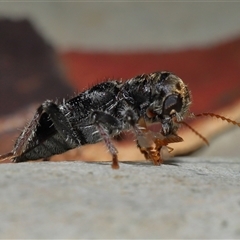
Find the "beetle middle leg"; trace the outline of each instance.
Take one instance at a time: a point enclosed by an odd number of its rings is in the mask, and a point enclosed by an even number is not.
[[[101,111],[94,111],[91,116],[93,123],[97,128],[97,129],[105,144],[112,156],[112,165],[111,165],[113,169],[119,169],[118,156],[117,157],[118,152],[116,148],[113,144],[111,140],[110,134],[111,132],[121,128],[121,124],[120,123],[116,118],[109,114],[105,112]]]

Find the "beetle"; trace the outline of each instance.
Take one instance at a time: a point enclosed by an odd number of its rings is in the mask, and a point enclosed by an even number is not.
[[[0,159],[10,158],[14,162],[22,162],[31,160],[48,159],[54,155],[59,154],[86,144],[92,144],[103,140],[112,157],[112,169],[118,169],[119,167],[117,154],[118,152],[111,139],[122,132],[130,130],[133,132],[136,138],[137,146],[147,159],[151,160],[156,165],[160,165],[163,161],[161,154],[162,148],[166,147],[170,143],[184,141],[181,137],[176,134],[181,124],[187,125],[206,142],[204,138],[183,121],[189,114],[189,108],[191,104],[191,96],[190,92],[182,79],[170,72],[164,71],[159,71],[148,74],[139,75],[124,82],[121,80],[109,80],[99,83],[68,100],[64,100],[59,104],[51,100],[47,100],[38,107],[33,118],[25,127],[17,139],[11,152],[1,156]],[[147,124],[161,123],[161,129],[159,133],[154,133],[148,129]],[[227,119],[219,115],[211,114],[213,116]],[[206,116],[212,113],[205,113]]]

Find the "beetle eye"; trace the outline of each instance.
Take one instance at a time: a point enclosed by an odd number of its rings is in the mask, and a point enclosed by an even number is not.
[[[164,102],[163,107],[163,114],[166,115],[171,115],[172,110],[176,110],[173,112],[180,112],[182,107],[182,100],[179,95],[173,95],[175,94],[168,96]]]

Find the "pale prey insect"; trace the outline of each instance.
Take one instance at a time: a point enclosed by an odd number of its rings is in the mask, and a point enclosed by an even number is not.
[[[191,96],[187,87],[180,78],[169,72],[156,72],[148,74],[143,74],[130,79],[124,82],[122,81],[113,80],[100,83],[72,98],[59,104],[49,100],[42,103],[37,109],[33,118],[26,126],[16,141],[13,149],[11,152],[1,156],[0,159],[10,158],[14,162],[21,162],[31,160],[48,159],[52,156],[86,144],[92,144],[103,140],[112,157],[112,168],[119,168],[117,153],[118,152],[111,140],[111,138],[126,130],[130,130],[135,134],[137,145],[146,158],[150,160],[156,165],[160,165],[163,161],[161,157],[161,149],[170,143],[183,141],[183,139],[177,135],[177,131],[181,123],[187,124],[183,121],[189,114],[189,109],[191,102]],[[154,133],[147,128],[146,123],[160,123],[162,127],[160,133]],[[221,116],[212,114],[216,117],[227,119]],[[202,139],[206,141],[201,135],[197,133]],[[233,120],[232,123],[237,124]]]

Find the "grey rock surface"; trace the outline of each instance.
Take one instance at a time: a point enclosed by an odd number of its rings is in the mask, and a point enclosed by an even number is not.
[[[31,162],[16,164],[0,164],[0,200],[0,238],[135,238],[240,238],[240,158],[222,158],[186,157],[184,158],[176,158],[160,166],[154,166],[148,162],[141,162],[121,163],[120,170],[112,170],[109,163],[61,162]]]

